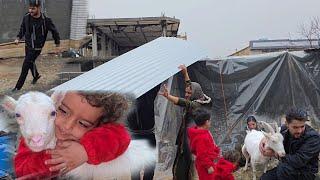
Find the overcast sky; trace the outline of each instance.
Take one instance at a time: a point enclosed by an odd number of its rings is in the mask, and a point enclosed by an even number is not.
[[[179,34],[187,33],[188,39],[193,42],[208,50],[211,58],[227,56],[238,50],[248,46],[250,40],[265,39],[300,38],[299,29],[299,25],[303,23],[308,23],[312,17],[318,16],[320,19],[320,0],[219,0],[125,0],[89,0],[89,9],[90,17],[99,18],[121,18],[152,17],[161,16],[161,13],[165,13],[165,16],[179,18],[180,22]]]

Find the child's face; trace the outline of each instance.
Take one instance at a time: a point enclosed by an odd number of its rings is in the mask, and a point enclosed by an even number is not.
[[[257,126],[256,122],[252,121],[249,121],[247,125],[248,125],[248,127],[250,130],[258,128],[257,127]]]
[[[103,115],[103,108],[99,107],[99,108],[91,106],[84,97],[80,95],[75,92],[68,92],[65,96],[57,110],[57,116],[55,122],[55,131],[56,137],[60,140],[78,140],[88,131],[92,129],[98,125],[100,117]]]

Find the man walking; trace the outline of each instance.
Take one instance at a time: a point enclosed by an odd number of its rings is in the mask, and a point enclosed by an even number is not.
[[[41,11],[41,0],[29,0],[29,12],[23,18],[22,24],[21,24],[19,33],[15,42],[17,45],[21,39],[25,36],[25,57],[22,68],[20,76],[15,87],[12,91],[16,91],[21,89],[23,85],[28,74],[28,71],[30,68],[33,78],[32,84],[35,84],[40,77],[41,77],[37,70],[35,62],[36,58],[39,56],[44,45],[47,37],[48,31],[52,31],[51,32],[57,48],[60,44],[60,39],[59,34],[56,28],[51,19],[45,16]]]

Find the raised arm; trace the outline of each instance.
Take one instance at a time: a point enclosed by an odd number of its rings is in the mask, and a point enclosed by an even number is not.
[[[191,81],[188,73],[187,68],[184,64],[181,65],[177,68],[181,69],[181,71],[184,77],[186,84],[190,83]]]
[[[158,95],[161,95],[168,99],[170,101],[174,103],[174,104],[178,104],[179,99],[180,98],[172,95],[171,96],[168,90],[166,85],[163,86],[163,91],[158,93],[160,94]]]

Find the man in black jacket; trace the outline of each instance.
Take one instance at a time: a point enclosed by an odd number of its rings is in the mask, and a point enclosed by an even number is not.
[[[284,142],[283,142],[286,154],[280,161],[277,167],[266,172],[261,178],[261,180],[314,180],[316,175],[318,172],[319,155],[320,149],[320,138],[319,133],[309,126],[304,123],[307,121],[307,114],[304,110],[296,109],[291,109],[286,116],[286,125],[281,128],[281,133],[284,138]],[[273,156],[275,155],[273,151],[269,149],[262,147],[262,151],[264,155],[269,156]]]
[[[19,33],[15,42],[17,45],[21,39],[25,36],[25,57],[22,68],[20,76],[15,87],[12,91],[16,91],[21,89],[24,83],[28,73],[28,71],[30,68],[33,78],[32,84],[35,84],[40,77],[41,77],[38,72],[35,63],[36,58],[39,56],[44,45],[47,37],[48,31],[51,31],[54,40],[57,48],[60,44],[60,39],[59,34],[56,28],[51,19],[45,16],[41,11],[41,4],[40,0],[29,0],[29,12],[23,18],[22,24],[21,24]]]

